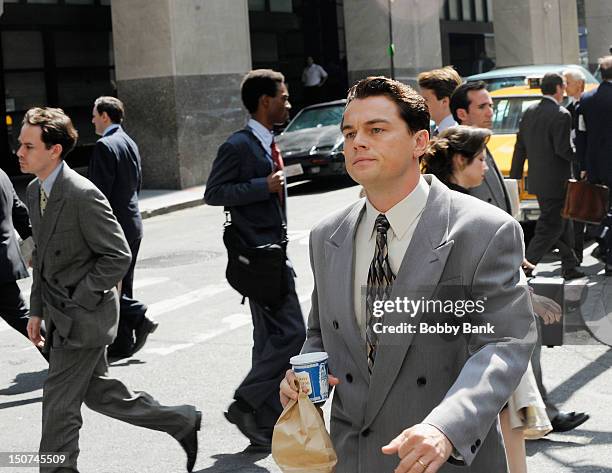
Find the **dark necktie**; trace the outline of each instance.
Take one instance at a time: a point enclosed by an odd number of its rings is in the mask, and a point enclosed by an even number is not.
[[[272,160],[275,166],[274,172],[284,169],[284,164],[282,156],[280,150],[274,140],[273,140],[271,144],[271,154]],[[279,198],[282,205],[284,198],[284,190],[280,190],[278,194],[279,194]]]
[[[390,266],[388,254],[387,232],[390,226],[390,224],[385,215],[379,214],[375,221],[376,237],[376,243],[374,257],[370,265],[367,282],[366,303],[366,337],[368,361],[368,368],[371,375],[377,351],[378,335],[374,331],[374,326],[378,318],[373,316],[373,307],[374,301],[381,300],[386,300],[390,295],[393,282],[395,278]]]

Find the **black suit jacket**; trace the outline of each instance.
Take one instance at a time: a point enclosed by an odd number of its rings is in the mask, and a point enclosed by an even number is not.
[[[23,203],[18,197],[11,182],[5,172],[0,169],[0,283],[4,283],[11,282],[28,277],[29,275],[22,257],[14,230],[17,230],[22,239],[28,238],[32,233],[27,207]]]
[[[281,208],[278,194],[269,192],[266,178],[273,170],[273,164],[260,142],[248,128],[234,133],[220,147],[207,182],[204,199],[208,205],[223,206],[230,211],[232,222],[238,229],[247,243],[254,246],[277,242],[282,238],[282,231],[285,212]]]
[[[571,114],[563,107],[544,97],[541,101],[529,107],[525,112],[520,123],[511,166],[510,177],[516,179],[522,179],[524,161],[529,158],[529,191],[541,198],[563,198],[565,194],[566,183],[571,175],[571,162],[576,158],[570,143],[571,120]]]
[[[136,143],[119,127],[101,138],[97,142],[89,166],[88,177],[107,198],[128,242],[142,238],[143,232],[142,220],[138,203],[138,194],[141,188],[142,180],[141,160]]]
[[[581,169],[587,171],[587,177],[590,182],[612,184],[612,82],[602,82],[598,88],[583,94],[578,110],[578,126],[576,138],[576,152],[581,164]]]

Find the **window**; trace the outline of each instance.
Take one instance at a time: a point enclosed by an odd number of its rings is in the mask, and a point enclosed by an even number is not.
[[[492,130],[494,134],[513,134],[518,132],[519,124],[524,112],[527,108],[541,100],[541,96],[535,96],[531,97],[493,98],[494,103],[493,108],[494,110]]]
[[[451,20],[456,21],[460,19],[460,0],[448,0],[449,4],[449,18],[447,19]]]
[[[266,0],[248,0],[248,7],[249,11],[266,11]]]
[[[270,6],[270,12],[281,12],[292,13],[293,11],[292,0],[269,0]]]
[[[471,1],[469,0],[462,0],[462,15],[463,21],[473,21],[474,19],[472,15],[471,6]]]
[[[479,22],[484,22],[486,21],[485,14],[485,3],[484,5],[485,0],[476,0],[475,3],[475,20]]]
[[[333,126],[338,127],[341,121],[344,110],[344,105],[329,107],[323,107],[311,109],[301,112],[287,128],[285,131],[290,132],[308,128],[318,128],[326,126]]]

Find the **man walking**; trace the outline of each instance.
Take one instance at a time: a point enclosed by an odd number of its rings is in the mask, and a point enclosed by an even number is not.
[[[451,98],[450,107],[454,118],[459,124],[488,129],[492,129],[493,109],[493,102],[490,94],[486,88],[486,83],[480,82],[465,83],[456,88]],[[510,214],[511,206],[507,190],[504,183],[504,179],[490,151],[486,147],[485,152],[485,158],[488,169],[485,173],[485,177],[482,184],[470,190],[470,194],[501,209]]]
[[[563,277],[567,280],[583,277],[584,273],[577,269],[579,262],[573,249],[573,228],[570,221],[562,218],[561,213],[564,204],[566,184],[571,175],[571,162],[576,159],[570,143],[571,114],[560,105],[563,99],[565,84],[563,77],[557,73],[546,73],[541,82],[541,89],[544,96],[541,101],[529,107],[524,113],[520,123],[511,166],[510,177],[516,179],[522,179],[524,162],[529,158],[529,190],[537,196],[540,212],[534,235],[526,250],[526,259],[535,265],[551,250],[556,246],[559,250]]]
[[[142,180],[141,161],[137,145],[125,132],[121,125],[124,115],[124,107],[122,102],[114,97],[103,96],[96,99],[92,113],[92,122],[98,135],[102,136],[96,143],[89,165],[88,177],[102,192],[108,200],[128,242],[131,254],[131,264],[121,283],[119,326],[116,339],[108,348],[108,355],[111,360],[125,358],[133,355],[143,347],[149,335],[157,329],[158,323],[146,317],[147,306],[133,297],[133,287],[134,271],[143,234],[143,225],[138,203],[138,194],[141,188]]]
[[[454,91],[462,82],[460,76],[452,66],[447,66],[440,69],[419,73],[418,82],[421,94],[425,100],[429,110],[432,119],[436,125],[432,133],[433,136],[437,136],[441,132],[448,128],[457,124],[451,112],[450,105],[450,99]]]
[[[589,182],[605,184],[612,189],[612,55],[599,59],[599,65],[603,81],[597,88],[584,94],[578,108],[578,127],[576,141],[576,150],[581,166]],[[600,238],[600,246],[599,253],[605,264],[605,276],[612,276],[612,206],[602,224],[603,234]]]
[[[14,329],[28,339],[27,326],[29,312],[16,281],[30,276],[23,260],[15,234],[16,228],[22,240],[28,238],[32,234],[27,208],[18,197],[10,180],[4,171],[0,169],[0,316]]]
[[[253,70],[246,75],[241,86],[242,101],[251,115],[246,128],[235,133],[220,147],[207,183],[204,199],[208,205],[224,206],[231,215],[231,220],[248,245],[256,246],[280,242],[285,231],[287,194],[283,172],[283,162],[272,132],[274,125],[286,121],[290,108],[288,91],[282,74],[271,70]],[[288,293],[273,306],[264,306],[253,300],[249,300],[253,323],[253,336],[254,342],[251,370],[235,392],[234,399],[226,414],[227,419],[238,427],[256,448],[270,449],[273,426],[282,410],[278,395],[278,385],[289,365],[289,358],[299,352],[305,337],[304,320],[295,290],[293,269],[287,259]]]
[[[30,183],[27,190],[28,205],[31,212],[33,238],[36,246],[33,255],[33,281],[31,295],[31,315],[27,329],[30,340],[37,346],[44,341],[46,350],[50,352],[50,366],[43,390],[41,453],[67,452],[67,465],[41,467],[41,471],[47,473],[77,472],[79,430],[82,424],[81,408],[82,402],[95,411],[135,425],[168,433],[177,439],[187,454],[187,470],[192,471],[197,455],[197,432],[200,427],[201,414],[192,406],[185,405],[173,407],[163,406],[145,392],[132,392],[121,382],[109,376],[105,348],[115,337],[118,320],[118,300],[116,286],[130,265],[131,257],[127,242],[106,198],[92,183],[68,167],[64,160],[75,144],[78,136],[69,117],[59,108],[31,108],[25,115],[19,137],[18,157],[22,172],[34,174],[37,178]],[[47,329],[46,338],[42,338],[40,329],[43,316]]]
[[[407,85],[382,77],[370,77],[357,83],[349,92],[342,123],[347,172],[367,190],[367,198],[329,216],[313,229],[309,240],[315,285],[304,353],[326,351],[329,355],[330,379],[335,388],[331,413],[331,434],[338,457],[337,473],[408,472],[458,472],[450,463],[468,466],[471,473],[507,472],[506,459],[496,418],[525,371],[536,335],[528,292],[519,268],[522,258],[522,233],[518,223],[502,211],[472,197],[452,191],[431,175],[420,176],[419,160],[428,145],[429,114],[423,98]],[[388,302],[416,299],[428,307],[430,301],[450,302],[464,298],[486,299],[487,308],[473,319],[496,326],[494,334],[436,338],[420,328],[424,324],[430,328],[445,320],[422,309],[412,312],[391,311],[379,317],[371,311],[380,293],[390,294]],[[281,385],[281,398],[284,403],[298,395],[291,389],[294,374],[289,370]],[[385,328],[420,327],[400,332],[380,329]],[[462,296],[449,285],[461,286]]]

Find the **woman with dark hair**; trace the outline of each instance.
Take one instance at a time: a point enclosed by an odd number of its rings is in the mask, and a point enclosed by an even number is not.
[[[482,183],[484,175],[488,168],[485,159],[485,151],[486,145],[491,135],[491,131],[487,129],[459,125],[448,128],[442,132],[430,142],[429,146],[422,159],[422,168],[424,173],[432,174],[453,190],[468,194],[468,189],[476,187]]]

